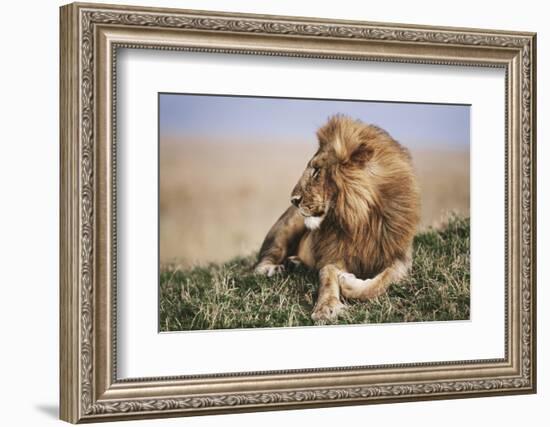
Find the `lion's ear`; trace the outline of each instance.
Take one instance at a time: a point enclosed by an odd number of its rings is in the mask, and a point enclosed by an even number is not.
[[[372,148],[368,146],[368,144],[363,143],[358,145],[355,149],[351,154],[349,158],[349,162],[356,165],[360,166],[364,166],[368,160],[372,157],[373,152]]]

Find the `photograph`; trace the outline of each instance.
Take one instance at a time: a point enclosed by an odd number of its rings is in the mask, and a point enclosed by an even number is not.
[[[159,92],[158,97],[159,175],[159,332],[181,331],[470,320],[470,105],[366,100],[321,99]]]

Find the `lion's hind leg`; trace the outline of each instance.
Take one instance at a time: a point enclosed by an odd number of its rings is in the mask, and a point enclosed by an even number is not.
[[[284,264],[288,256],[294,255],[300,241],[306,230],[303,218],[295,207],[291,205],[283,214],[272,227],[265,238],[260,251],[259,260],[255,267],[255,272],[270,277],[276,274],[281,273],[285,270]]]
[[[358,278],[353,274],[341,271],[338,276],[339,285],[343,296],[348,299],[366,300],[374,298],[384,293],[390,285],[406,277],[411,264],[410,258],[405,260],[397,260],[389,267],[384,270],[373,278],[363,280]]]

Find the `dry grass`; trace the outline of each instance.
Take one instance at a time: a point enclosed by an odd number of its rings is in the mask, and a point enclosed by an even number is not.
[[[316,148],[313,142],[309,144],[296,142],[248,143],[240,141],[225,141],[175,140],[162,139],[160,154],[160,264],[176,264],[184,268],[211,262],[224,262],[238,256],[248,256],[256,252],[269,228],[288,205],[289,194]],[[432,226],[439,226],[446,221],[449,211],[469,217],[469,153],[452,151],[416,151],[412,153],[422,192],[422,230]]]

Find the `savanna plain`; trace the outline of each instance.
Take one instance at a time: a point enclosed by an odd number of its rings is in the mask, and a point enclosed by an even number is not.
[[[293,141],[269,141],[260,144],[243,140],[213,140],[193,138],[162,137],[160,143],[159,225],[160,231],[160,331],[268,327],[303,326],[314,325],[310,317],[316,297],[318,279],[316,273],[300,267],[270,278],[254,275],[253,268],[259,248],[269,228],[288,206],[291,191],[316,148],[314,143],[297,143]],[[469,218],[470,184],[469,151],[463,150],[426,148],[411,151],[422,195],[421,223],[414,243],[413,266],[408,278],[391,286],[386,294],[368,302],[350,301],[344,315],[336,322],[340,324],[458,320],[469,319],[470,295],[470,235]]]

